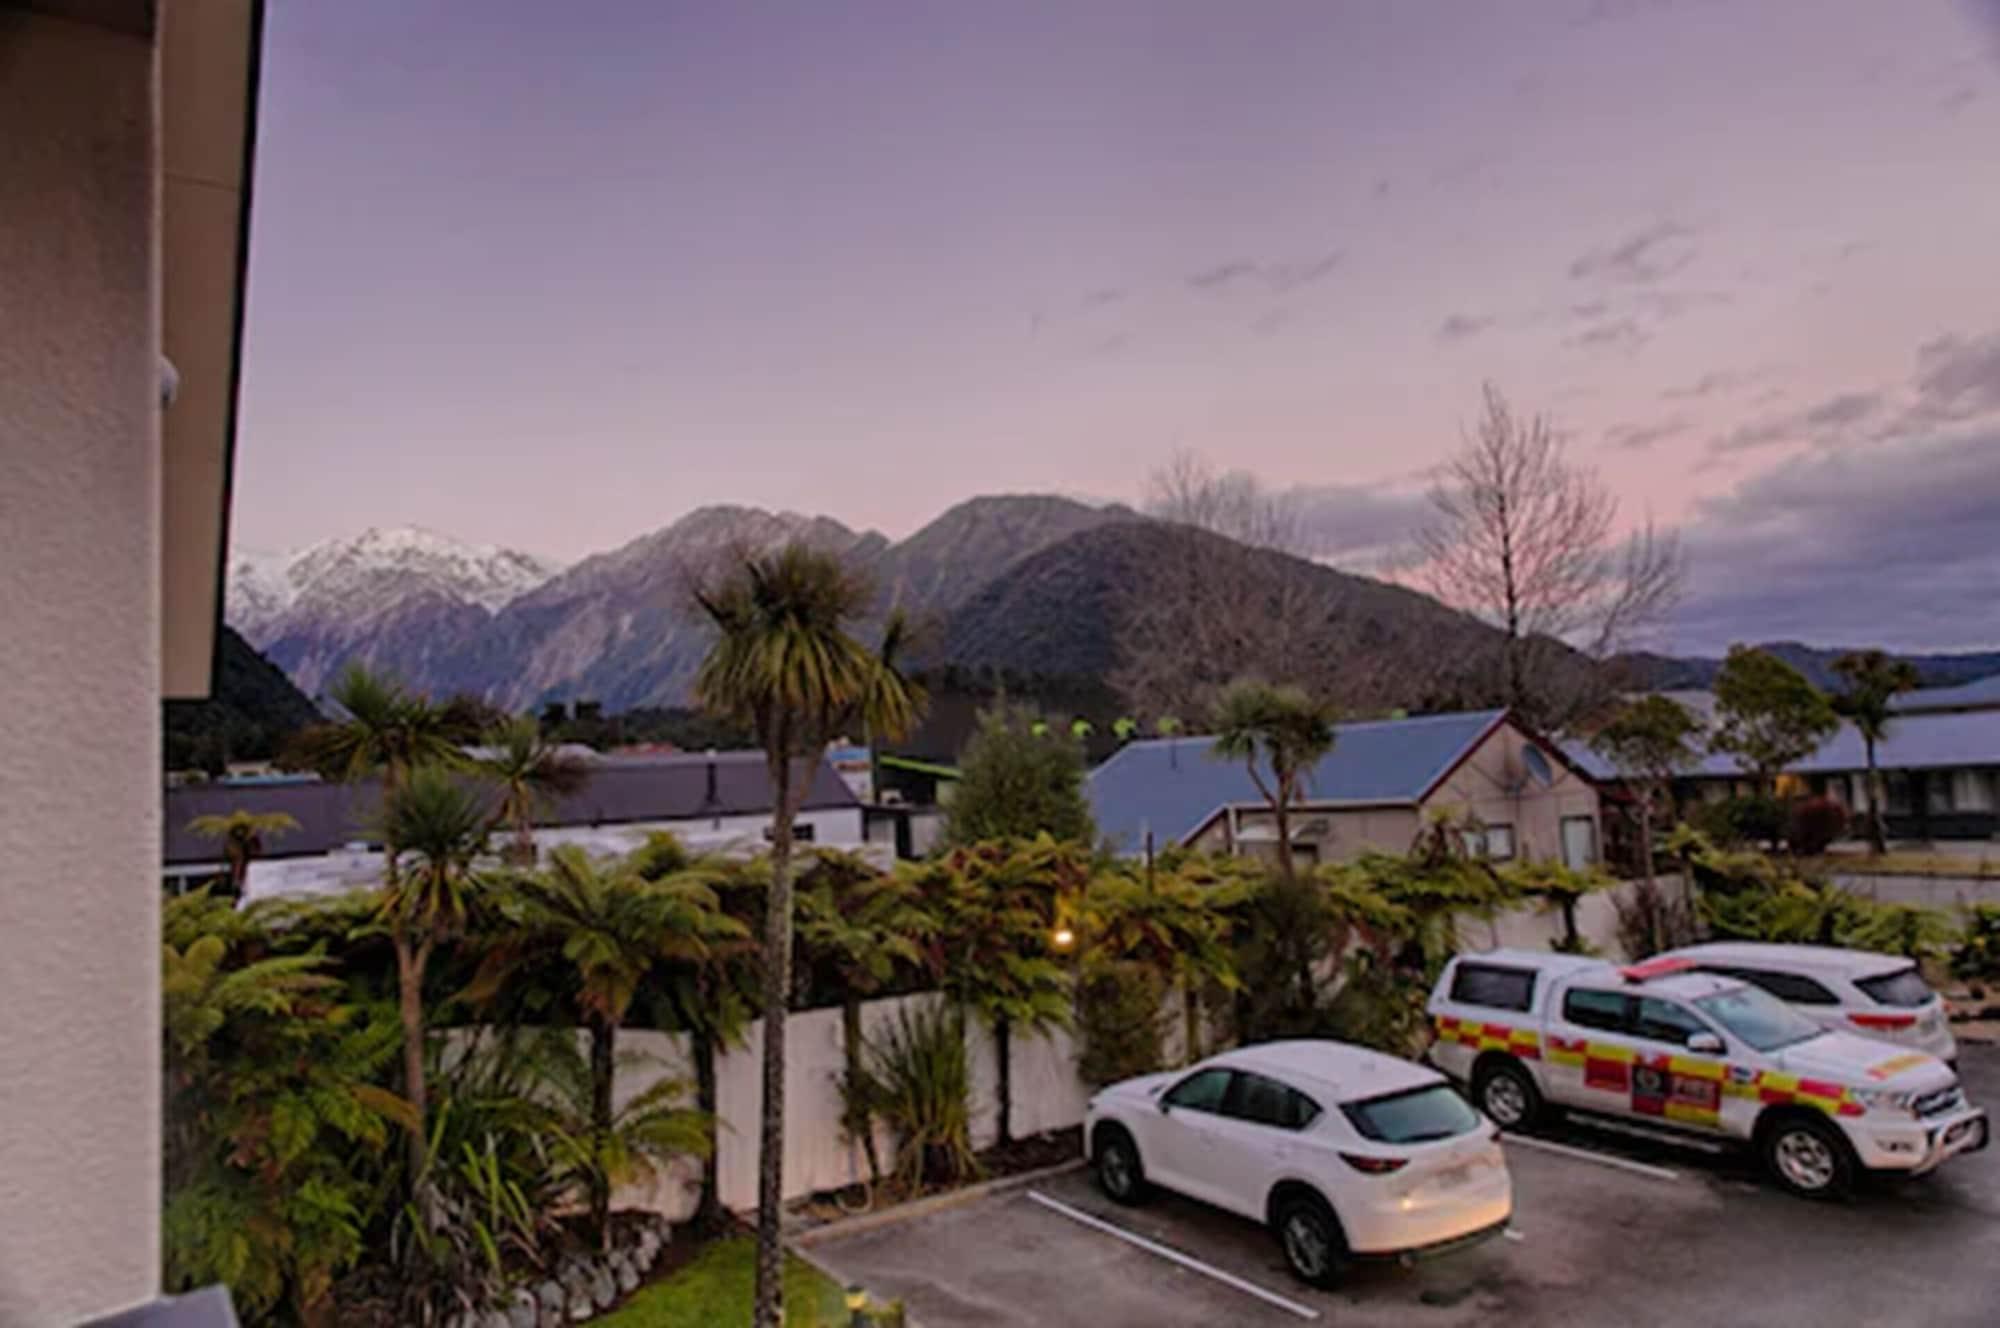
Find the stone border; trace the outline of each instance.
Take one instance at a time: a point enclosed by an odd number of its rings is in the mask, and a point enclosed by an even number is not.
[[[1054,1166],[978,1183],[874,1211],[863,1213],[814,1226],[797,1228],[787,1234],[787,1241],[796,1248],[808,1246],[940,1212],[990,1196],[1029,1186],[1082,1168],[1087,1164],[1083,1158],[1077,1158]]]

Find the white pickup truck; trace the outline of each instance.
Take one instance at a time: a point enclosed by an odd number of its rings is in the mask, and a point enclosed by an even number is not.
[[[1686,1137],[1755,1147],[1779,1184],[1796,1193],[1820,1198],[1843,1194],[1861,1169],[1924,1174],[1958,1153],[1984,1148],[1989,1134],[1986,1112],[1969,1104],[1953,1070],[1929,1054],[1823,1029],[1757,987],[1697,970],[1691,960],[1666,958],[1621,969],[1603,960],[1543,952],[1503,950],[1457,957],[1445,968],[1427,1006],[1437,1035],[1428,1059],[1471,1090],[1476,1103],[1502,1128],[1524,1128],[1550,1107]]]

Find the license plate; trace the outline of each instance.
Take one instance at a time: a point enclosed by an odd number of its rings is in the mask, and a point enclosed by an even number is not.
[[[1435,1182],[1439,1188],[1455,1188],[1470,1182],[1476,1169],[1476,1164],[1468,1162],[1441,1170],[1435,1174]]]

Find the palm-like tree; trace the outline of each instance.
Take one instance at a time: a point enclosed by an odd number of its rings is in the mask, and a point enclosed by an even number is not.
[[[961,849],[912,873],[941,924],[935,961],[946,994],[984,1019],[994,1036],[998,1141],[1011,1142],[1011,1033],[1038,1033],[1066,1025],[1071,1015],[1071,974],[1056,939],[1059,926],[1070,916],[1088,881],[1091,864],[1086,850],[1043,834],[1033,839],[996,840]]]
[[[657,1024],[686,1033],[696,1081],[696,1106],[711,1131],[711,1143],[702,1155],[702,1172],[693,1223],[699,1230],[718,1231],[727,1223],[720,1200],[717,1149],[713,1136],[718,1106],[718,1060],[723,1049],[741,1044],[757,1007],[762,984],[760,947],[769,874],[767,860],[692,859],[674,835],[659,832],[629,857],[635,871],[649,879],[661,879],[686,870],[699,861],[716,896],[721,913],[734,923],[730,934],[711,937],[701,954],[674,957],[660,965],[644,989],[653,1002]]]
[[[187,829],[193,834],[220,842],[228,865],[231,892],[240,897],[244,889],[250,864],[263,853],[266,839],[277,839],[300,828],[295,818],[284,812],[256,813],[238,809],[225,814],[202,815],[190,821]]]
[[[578,792],[588,780],[589,767],[543,737],[538,720],[531,716],[516,717],[488,732],[489,752],[472,763],[479,774],[500,790],[495,814],[498,823],[511,829],[513,839],[506,856],[517,866],[533,866],[536,859],[533,826],[535,813],[561,797]]]
[[[459,744],[469,736],[447,710],[406,689],[393,680],[356,664],[346,669],[327,696],[344,718],[304,730],[296,741],[296,751],[305,764],[330,779],[351,784],[379,772],[383,780],[385,798],[418,766],[457,764],[463,759]]]
[[[765,755],[773,790],[771,881],[765,932],[763,1098],[761,1117],[756,1328],[778,1328],[783,1316],[781,1218],[784,1102],[784,1023],[790,983],[793,825],[823,751],[840,733],[864,730],[881,740],[893,740],[913,727],[921,701],[921,689],[898,668],[897,655],[908,643],[908,627],[901,613],[892,614],[879,651],[871,651],[848,630],[870,608],[870,588],[832,555],[795,541],[771,553],[743,553],[727,576],[696,591],[696,600],[719,632],[697,675],[694,692],[706,710],[751,729]]]
[[[1886,852],[1886,829],[1883,811],[1884,796],[1877,761],[1877,745],[1885,739],[1893,712],[1889,704],[1895,695],[1916,688],[1921,680],[1913,664],[1893,659],[1878,649],[1843,654],[1832,665],[1847,685],[1833,700],[1836,711],[1852,723],[1864,741],[1869,808],[1868,827],[1872,850],[1877,856]]]
[[[602,1091],[594,1054],[588,1062],[571,1040],[563,1039],[548,1044],[537,1075],[550,1100],[549,1132],[554,1148],[554,1171],[565,1187],[581,1188],[588,1197],[602,1249],[609,1249],[608,1196],[614,1185],[636,1180],[650,1180],[675,1159],[705,1155],[711,1146],[708,1117],[678,1104],[688,1091],[685,1082],[662,1078],[613,1111]]]
[[[384,889],[377,918],[392,940],[397,964],[400,1014],[403,1028],[405,1095],[416,1117],[409,1135],[409,1172],[413,1182],[424,1173],[426,1141],[425,1014],[422,983],[434,950],[464,932],[473,913],[472,861],[484,848],[491,819],[482,797],[445,769],[420,764],[385,797],[382,832],[387,851]]]
[[[1242,887],[1210,883],[1173,870],[1145,869],[1138,875],[1128,864],[1104,871],[1092,878],[1082,901],[1085,952],[1095,960],[1138,962],[1165,982],[1174,981],[1182,987],[1184,1059],[1187,1063],[1200,1059],[1200,992],[1209,987],[1231,992],[1241,985],[1227,940],[1229,921],[1226,911],[1241,901]]]
[[[871,1185],[880,1182],[881,1170],[874,1135],[871,1083],[865,1064],[861,1009],[863,1000],[885,989],[899,972],[926,967],[936,924],[908,877],[882,873],[857,855],[822,850],[801,875],[797,901],[801,947],[815,978],[838,991],[842,1004],[845,1067],[843,1084],[844,1130],[865,1152]]]
[[[577,1141],[597,1162],[581,1169],[593,1229],[608,1250],[611,1185],[620,1175],[622,1150],[613,1109],[616,1038],[642,982],[659,962],[701,960],[712,940],[742,935],[742,926],[722,913],[704,872],[696,867],[651,880],[632,857],[601,865],[576,845],[554,849],[545,870],[509,877],[496,902],[499,913],[512,926],[513,938],[491,951],[474,986],[474,995],[495,989],[500,978],[527,960],[558,958],[571,972],[570,994],[589,1036],[587,1130]]]
[[[1295,686],[1275,686],[1245,678],[1226,687],[1216,707],[1213,755],[1223,759],[1243,761],[1256,787],[1272,810],[1279,846],[1278,869],[1288,883],[1296,878],[1290,831],[1290,814],[1300,795],[1304,777],[1334,747],[1336,714],[1333,707]]]

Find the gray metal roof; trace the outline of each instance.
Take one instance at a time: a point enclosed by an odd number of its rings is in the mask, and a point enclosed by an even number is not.
[[[1128,744],[1090,774],[1086,787],[1098,829],[1117,850],[1135,851],[1149,828],[1160,846],[1179,841],[1224,806],[1260,806],[1265,801],[1242,762],[1215,758],[1212,736],[1140,741]],[[1303,798],[1312,803],[1413,804],[1506,714],[1492,710],[1338,725],[1334,749],[1306,777]]]
[[[1884,770],[1913,770],[1988,766],[2000,766],[2000,710],[1955,713],[1900,714],[1890,721],[1885,738],[1877,749],[1877,765]],[[1843,722],[1837,732],[1811,756],[1789,768],[1792,772],[1806,775],[1856,772],[1866,770],[1865,747],[1852,725]],[[1732,756],[1709,754],[1687,774],[1693,778],[1738,778],[1747,773]],[[1565,742],[1564,751],[1597,779],[1614,779],[1618,777],[1607,761],[1581,741]]]
[[[2000,673],[1952,687],[1918,689],[1892,697],[1889,704],[1893,710],[1909,713],[1991,707],[2000,709]]]
[[[709,796],[709,755],[675,754],[605,758],[591,765],[584,788],[536,816],[539,826],[580,826],[765,814],[772,809],[770,782],[761,752],[723,752],[714,755],[714,797]],[[366,837],[379,814],[380,782],[372,780],[352,785],[315,782],[247,784],[197,784],[165,790],[164,861],[169,865],[219,861],[221,854],[216,842],[192,834],[187,827],[195,817],[237,811],[287,813],[300,823],[300,830],[267,841],[265,857],[294,857],[326,853]],[[860,805],[853,791],[825,761],[819,763],[802,809],[820,810]]]

